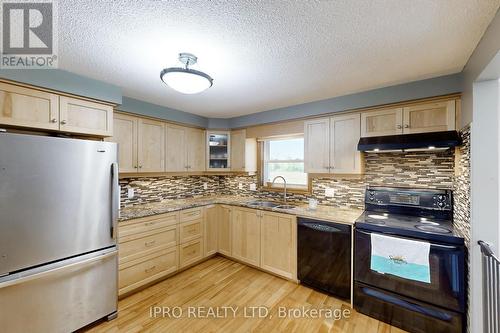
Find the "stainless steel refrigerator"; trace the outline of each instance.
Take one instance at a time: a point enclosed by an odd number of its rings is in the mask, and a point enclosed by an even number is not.
[[[119,203],[117,156],[117,145],[113,143],[7,133],[0,133],[0,330],[4,332],[71,332],[104,317],[114,317],[117,310],[117,264],[116,225]]]

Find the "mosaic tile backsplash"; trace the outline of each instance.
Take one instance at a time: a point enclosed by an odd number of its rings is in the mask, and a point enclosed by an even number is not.
[[[363,208],[364,204],[364,191],[368,185],[429,188],[446,188],[453,189],[454,183],[454,151],[440,152],[386,153],[373,153],[365,155],[365,174],[356,178],[348,177],[341,178],[335,177],[313,178],[312,183],[312,193],[307,195],[301,194],[289,193],[288,200],[298,202],[305,202],[309,198],[316,198],[323,204],[340,207]],[[127,206],[166,199],[181,198],[217,194],[232,194],[252,196],[278,200],[282,198],[282,192],[271,192],[262,190],[256,191],[249,191],[250,184],[257,183],[257,176],[239,176],[171,176],[151,178],[129,178],[120,180],[122,205]],[[127,187],[135,188],[135,196],[132,200],[127,198]],[[327,187],[333,188],[335,192],[334,197],[325,197],[324,192]],[[204,183],[207,183],[207,190],[203,188]],[[243,189],[238,189],[241,182]]]

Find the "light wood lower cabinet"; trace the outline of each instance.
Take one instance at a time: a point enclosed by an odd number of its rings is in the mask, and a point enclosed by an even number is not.
[[[119,258],[119,294],[120,296],[176,271],[179,266],[178,244],[179,212],[173,213],[163,214],[126,221],[120,222],[118,230]]]
[[[204,222],[202,218],[199,219],[186,222],[182,222],[179,227],[180,232],[179,233],[179,240],[180,244],[182,244],[193,240],[199,238],[203,235],[203,222]]]
[[[175,246],[167,249],[155,252],[144,257],[133,260],[119,266],[119,295],[122,295],[142,286],[174,272],[178,270],[178,248]]]
[[[261,268],[287,278],[292,279],[296,279],[297,269],[297,230],[296,217],[291,215],[263,212],[261,222]]]
[[[119,254],[119,295],[121,296],[182,269],[190,266],[217,252],[291,280],[296,280],[296,253],[297,249],[296,238],[297,229],[295,216],[247,208],[222,205],[210,205],[212,206],[194,208],[166,214],[157,215],[120,222],[118,232]]]
[[[160,214],[132,220],[121,222],[119,226],[119,243],[124,242],[136,237],[136,235],[144,233],[158,229],[178,224],[179,216],[179,212],[173,212],[175,213]]]
[[[179,262],[181,268],[188,266],[202,259],[203,259],[203,236],[197,239],[180,245],[179,250]]]
[[[232,241],[231,232],[231,214],[232,209],[228,206],[222,205],[219,209],[218,228],[217,232],[218,236],[218,252],[227,256],[231,256],[232,253],[231,248]]]
[[[205,209],[204,238],[204,255],[205,257],[216,254],[218,250],[218,222],[219,216],[220,206],[216,205],[206,206]]]
[[[232,209],[231,222],[232,252],[231,256],[242,261],[256,266],[260,266],[260,211],[258,210],[236,207]]]
[[[177,245],[178,231],[177,225],[173,225],[168,227],[159,229],[155,229],[143,234],[136,235],[136,239],[129,236],[130,240],[120,243],[119,260],[121,262],[125,262],[142,257],[153,252],[163,249],[169,248]]]

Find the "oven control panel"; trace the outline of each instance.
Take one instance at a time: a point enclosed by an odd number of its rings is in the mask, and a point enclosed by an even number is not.
[[[452,210],[452,190],[421,189],[395,188],[383,187],[370,187],[366,189],[365,200],[366,204],[373,206],[381,206],[388,207],[393,206],[398,207],[412,207],[422,209]]]

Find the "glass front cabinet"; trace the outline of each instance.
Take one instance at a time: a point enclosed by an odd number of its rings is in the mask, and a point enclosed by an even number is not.
[[[207,171],[229,171],[231,166],[230,165],[230,133],[226,131],[207,131],[207,143],[208,147],[207,152]]]

